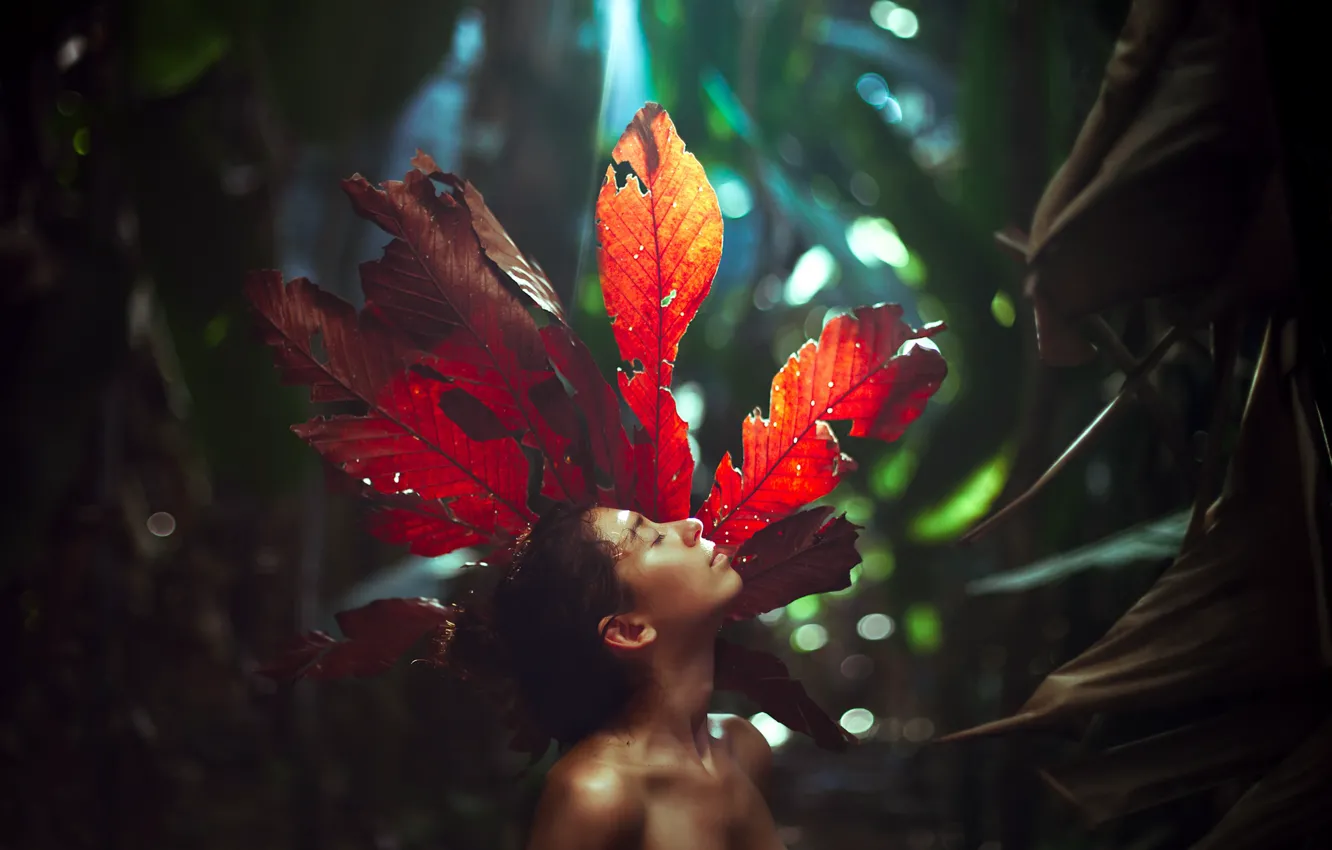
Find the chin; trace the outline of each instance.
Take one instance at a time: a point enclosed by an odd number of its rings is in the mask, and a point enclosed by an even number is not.
[[[726,600],[728,603],[736,598],[740,594],[743,589],[744,582],[740,574],[728,565],[724,577],[723,583],[727,589]]]

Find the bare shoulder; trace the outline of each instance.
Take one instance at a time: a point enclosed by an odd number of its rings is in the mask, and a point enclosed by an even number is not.
[[[716,738],[722,741],[737,762],[756,784],[762,785],[772,767],[772,749],[764,737],[750,721],[740,716],[724,714],[713,714],[708,716]]]
[[[634,846],[642,828],[644,816],[643,796],[634,778],[617,766],[574,750],[556,763],[547,776],[536,815],[528,850],[562,850],[576,848],[599,850]]]

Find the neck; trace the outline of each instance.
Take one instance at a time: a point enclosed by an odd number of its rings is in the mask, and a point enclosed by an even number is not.
[[[710,762],[709,735],[707,723],[707,713],[713,691],[715,648],[714,630],[706,630],[706,639],[678,645],[659,645],[655,647],[646,679],[630,702],[616,727],[640,747],[645,758],[655,755],[677,755],[682,750],[706,763]]]

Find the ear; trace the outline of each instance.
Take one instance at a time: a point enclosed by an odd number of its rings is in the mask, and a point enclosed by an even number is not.
[[[615,652],[629,652],[644,649],[655,640],[656,633],[654,628],[641,616],[634,614],[616,614],[604,618],[599,625],[605,645]]]

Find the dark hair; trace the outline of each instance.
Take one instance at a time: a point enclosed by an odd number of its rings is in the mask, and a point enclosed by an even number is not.
[[[600,537],[591,517],[591,506],[558,504],[547,510],[519,541],[507,572],[494,590],[489,622],[530,717],[545,732],[562,744],[572,744],[611,721],[624,707],[633,689],[626,667],[606,648],[600,623],[605,617],[627,611],[631,603],[629,592],[615,573],[615,544]]]

